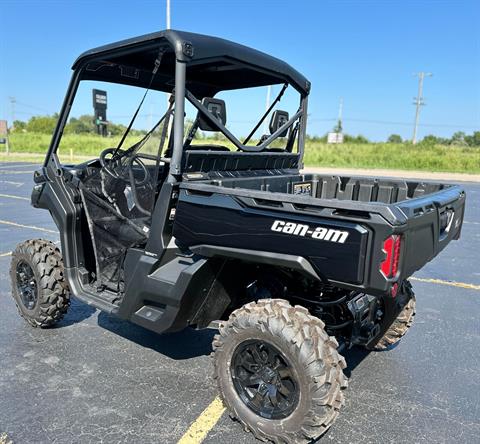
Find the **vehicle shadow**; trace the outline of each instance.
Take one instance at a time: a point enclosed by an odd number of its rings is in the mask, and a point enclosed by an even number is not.
[[[359,364],[372,353],[376,353],[376,352],[368,350],[364,348],[358,346],[354,346],[354,347],[343,352],[342,353],[346,360],[347,366],[344,370],[345,375],[350,378],[352,373]]]
[[[148,330],[140,326],[135,325],[128,321],[120,319],[102,312],[98,317],[98,325],[113,333],[121,336],[143,347],[147,347],[168,357],[175,360],[183,360],[201,356],[209,355],[212,350],[212,343],[216,330],[209,329],[201,330],[196,330],[191,328],[187,328],[179,332],[173,333],[159,334]]]
[[[176,360],[181,360],[188,359],[200,356],[209,355],[212,351],[212,342],[217,330],[213,329],[196,330],[192,328],[187,328],[179,332],[174,333],[158,334],[136,325],[128,321],[119,319],[102,312],[98,317],[98,325],[112,332],[136,343],[141,346],[149,348]],[[355,369],[369,354],[377,352],[367,350],[361,347],[354,347],[341,353],[346,358],[347,366],[344,370],[346,376],[350,378],[352,373]]]
[[[74,298],[71,298],[71,304],[66,315],[61,321],[56,324],[51,327],[53,328],[61,328],[76,324],[91,317],[96,311],[96,309]]]

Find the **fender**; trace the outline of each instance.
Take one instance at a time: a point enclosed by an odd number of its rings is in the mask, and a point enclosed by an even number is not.
[[[206,245],[199,245],[190,247],[191,251],[201,256],[208,257],[221,257],[239,259],[251,262],[286,267],[297,270],[312,278],[319,281],[323,280],[317,273],[309,262],[304,257],[293,255],[274,253],[263,251]]]

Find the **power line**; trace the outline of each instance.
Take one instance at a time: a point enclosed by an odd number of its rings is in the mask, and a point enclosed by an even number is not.
[[[411,126],[411,122],[397,121],[388,121],[372,119],[345,118],[344,118],[341,119],[344,121],[363,123],[367,123],[383,125],[396,125]],[[445,123],[426,123],[420,124],[419,122],[418,127],[428,127],[451,128],[480,129],[480,125],[449,124]],[[308,118],[309,122],[327,122],[336,121],[336,118]]]
[[[391,121],[371,119],[346,118],[342,117],[342,121],[383,125],[392,125],[411,126],[411,122],[399,121]],[[418,126],[421,127],[447,128],[451,128],[480,130],[480,125],[473,125],[438,123],[419,123]],[[326,118],[317,118],[308,116],[308,120],[310,123],[317,122],[334,122],[338,121],[338,117]],[[241,124],[249,124],[256,123],[256,119],[229,119],[230,123]],[[143,113],[138,115],[139,118],[157,118],[162,116],[163,114],[147,112],[149,113]],[[131,118],[131,115],[125,114],[127,115],[110,115],[110,119],[126,119]],[[35,116],[36,114],[29,112],[15,110],[15,115],[24,115]]]
[[[414,98],[414,105],[416,105],[415,121],[412,141],[412,145],[417,143],[417,132],[419,123],[419,119],[421,106],[425,105],[423,98],[423,83],[425,77],[430,77],[434,74],[423,72],[418,73],[413,75],[418,76],[419,80],[418,85],[418,94],[416,98]]]
[[[311,122],[321,122],[325,121],[326,122],[334,121],[338,120],[335,118],[314,118],[308,117],[308,121]]]
[[[37,116],[36,114],[29,112],[15,111],[15,115],[24,115],[33,116],[31,117]],[[14,121],[13,119],[12,122]]]
[[[22,107],[30,108],[31,109],[37,110],[48,113],[50,112],[44,108],[27,104],[19,101],[17,99],[16,104],[21,106]]]

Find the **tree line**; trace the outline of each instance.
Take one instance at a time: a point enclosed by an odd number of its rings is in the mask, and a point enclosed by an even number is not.
[[[33,116],[27,121],[15,120],[11,132],[21,132],[50,134],[54,131],[58,118],[58,113],[51,116]],[[438,137],[434,135],[428,135],[424,137],[420,143],[430,145],[459,145],[475,147],[480,147],[480,131],[474,131],[471,135],[461,131],[457,131],[450,138]],[[83,115],[79,117],[71,117],[65,127],[64,133],[69,134],[96,134],[96,127],[93,115]],[[344,142],[351,144],[367,144],[372,142],[362,135],[352,136],[354,135],[344,134]],[[126,129],[125,125],[109,122],[108,127],[108,133],[112,136],[117,136],[123,134]],[[386,143],[409,143],[409,140],[404,140],[399,134],[392,134],[387,139]],[[307,136],[307,140],[312,142],[327,143],[327,135],[323,136]],[[207,136],[198,134],[204,138],[219,139],[223,139],[223,135],[215,133]],[[142,135],[147,131],[131,129],[131,135]]]
[[[33,116],[27,121],[15,120],[11,129],[12,132],[17,132],[38,133],[49,134],[53,133],[59,117],[58,112],[51,116]],[[65,127],[64,132],[66,134],[97,134],[97,129],[94,116],[90,115],[83,115],[79,117],[71,117]],[[125,125],[108,122],[108,133],[112,136],[117,136],[123,134],[126,129]],[[145,132],[132,129],[130,133],[134,135],[137,134],[144,134]]]

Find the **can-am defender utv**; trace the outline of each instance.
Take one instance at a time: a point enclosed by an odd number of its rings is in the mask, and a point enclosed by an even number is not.
[[[232,415],[260,439],[278,442],[303,442],[321,435],[333,424],[343,404],[347,379],[342,372],[347,363],[338,351],[356,345],[382,350],[397,342],[411,325],[415,311],[415,297],[407,278],[440,252],[451,240],[460,238],[466,194],[460,186],[422,182],[300,173],[305,143],[309,82],[288,64],[261,52],[218,38],[171,30],[155,33],[90,50],[79,57],[73,67],[74,72],[45,163],[34,175],[32,206],[49,210],[60,232],[61,250],[45,240],[30,240],[18,246],[12,257],[11,272],[13,294],[21,315],[34,327],[49,327],[66,313],[71,295],[99,309],[159,333],[177,331],[189,326],[204,328],[217,321],[219,332],[213,341],[215,374],[221,398]],[[61,165],[57,150],[77,88],[84,80],[95,80],[172,93],[167,112],[153,129],[159,130],[156,154],[141,151],[152,130],[127,149],[123,147],[125,137],[114,147],[102,151],[98,158],[78,165]],[[240,141],[227,127],[226,103],[215,96],[221,92],[277,84],[281,92],[246,139]],[[291,114],[276,108],[286,88],[291,88],[299,94],[298,108]],[[198,130],[222,133],[225,143],[198,143]],[[186,133],[184,113],[187,100],[199,113]],[[269,133],[253,141],[252,136],[270,114]]]

